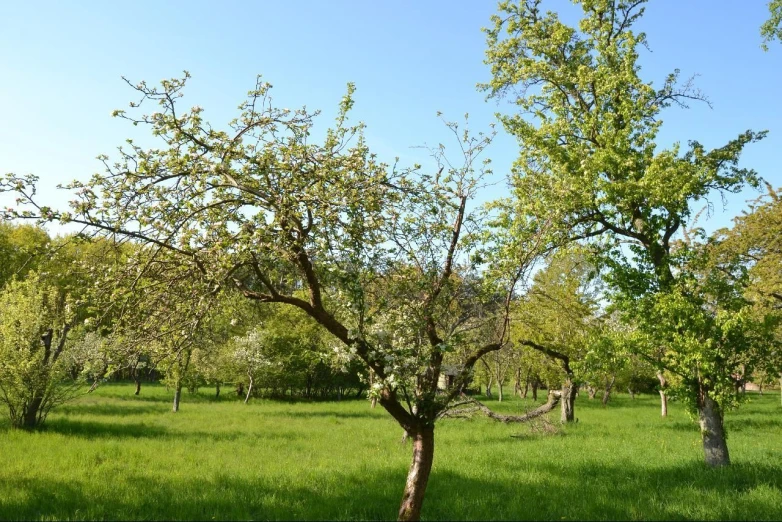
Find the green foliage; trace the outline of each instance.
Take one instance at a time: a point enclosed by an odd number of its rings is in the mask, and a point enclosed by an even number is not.
[[[72,398],[75,388],[65,380],[69,369],[66,365],[68,358],[64,356],[68,349],[68,335],[74,321],[76,305],[71,298],[33,271],[23,281],[12,281],[0,293],[0,400],[8,409],[8,415],[14,427],[34,428],[43,423],[52,408]]]
[[[14,277],[21,279],[30,271],[36,269],[45,257],[46,249],[50,242],[48,235],[43,229],[27,225],[15,225],[0,220],[0,289]]]
[[[768,45],[771,41],[776,40],[782,41],[782,0],[770,0],[768,6],[770,17],[762,25],[760,31],[763,38],[762,47],[766,52],[768,49]]]
[[[646,36],[631,29],[643,14],[642,2],[598,0],[578,1],[585,13],[577,28],[564,24],[554,12],[542,12],[540,0],[518,3],[502,2],[487,33],[486,61],[492,68],[492,81],[482,86],[492,97],[510,96],[520,112],[500,117],[507,131],[519,139],[520,153],[514,167],[513,185],[516,198],[508,205],[518,215],[547,215],[560,224],[560,240],[603,237],[602,250],[618,269],[626,272],[628,265],[619,263],[626,251],[615,247],[619,241],[629,241],[633,261],[641,275],[652,274],[646,284],[667,285],[672,278],[668,260],[671,236],[690,218],[692,204],[706,197],[712,190],[735,192],[748,185],[757,186],[760,180],[754,171],[737,167],[739,156],[745,145],[764,137],[765,133],[744,132],[723,146],[709,151],[694,140],[684,152],[678,144],[664,150],[655,142],[662,122],[661,111],[672,105],[684,106],[688,101],[704,99],[689,80],[679,85],[679,71],[670,74],[657,89],[640,77],[639,50],[646,45]]]

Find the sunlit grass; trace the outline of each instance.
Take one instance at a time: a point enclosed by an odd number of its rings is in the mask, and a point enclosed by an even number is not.
[[[132,384],[107,385],[51,414],[47,429],[39,433],[13,431],[0,423],[0,519],[394,519],[410,458],[410,447],[400,444],[401,430],[380,407],[373,411],[365,401],[319,403],[256,401],[244,406],[233,394],[215,402],[206,388],[198,395],[184,394],[181,412],[170,413],[170,394],[161,386],[145,386],[140,397],[132,396]],[[422,516],[431,519],[782,519],[782,412],[778,395],[757,396],[726,418],[733,467],[713,470],[704,467],[698,428],[679,406],[672,404],[670,418],[660,419],[657,397],[618,397],[605,408],[581,395],[575,408],[579,422],[552,435],[532,433],[526,425],[505,425],[484,419],[442,421],[437,427],[436,458]],[[517,400],[489,404],[500,411],[521,411],[532,403]]]

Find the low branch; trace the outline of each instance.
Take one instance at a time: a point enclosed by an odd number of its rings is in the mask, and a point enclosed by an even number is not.
[[[458,405],[471,404],[472,408],[458,409],[450,408],[441,413],[438,417],[462,418],[471,413],[479,411],[494,420],[506,423],[522,423],[528,421],[552,411],[560,401],[561,393],[557,391],[549,391],[548,400],[546,403],[533,410],[529,411],[523,415],[503,415],[496,413],[480,402],[463,394],[463,400]]]

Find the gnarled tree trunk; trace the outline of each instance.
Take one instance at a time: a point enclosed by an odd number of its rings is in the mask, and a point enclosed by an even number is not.
[[[576,387],[572,380],[572,378],[568,377],[563,384],[561,391],[561,423],[573,422],[575,421],[574,408]]]
[[[661,417],[667,417],[668,413],[667,395],[665,389],[667,382],[662,372],[658,372],[657,377],[660,383],[660,387],[659,392],[661,400]]]
[[[721,409],[718,403],[709,397],[707,393],[702,393],[698,403],[699,421],[702,437],[706,464],[713,467],[729,465],[730,461],[723,423],[723,417]]]
[[[397,520],[403,521],[414,520],[420,520],[421,509],[423,504],[425,492],[433,462],[434,452],[434,426],[417,427],[410,435],[413,441],[413,455]]]

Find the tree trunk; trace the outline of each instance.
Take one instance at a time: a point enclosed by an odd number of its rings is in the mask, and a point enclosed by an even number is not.
[[[631,400],[635,400],[635,392],[632,388],[628,388],[628,393],[630,396]]]
[[[434,427],[422,427],[412,434],[413,442],[413,455],[397,520],[404,521],[420,520],[422,506],[427,485],[433,462],[434,452]]]
[[[218,381],[216,384],[216,388],[215,397],[216,399],[219,398],[221,389],[221,385]]]
[[[699,420],[701,431],[706,464],[711,467],[715,467],[729,465],[730,461],[723,423],[723,418],[721,410],[718,404],[705,393],[699,400],[698,408],[699,412]]]
[[[521,368],[517,368],[515,375],[514,384],[514,396],[522,397],[521,396]]]
[[[173,412],[177,412],[179,411],[181,392],[181,383],[177,380],[175,387],[173,405]]]
[[[27,429],[33,429],[37,427],[39,420],[39,413],[43,399],[40,397],[34,397],[25,410],[23,415],[21,427]]]
[[[503,399],[503,385],[502,381],[498,380],[498,400],[500,403]]]
[[[243,404],[247,404],[249,400],[250,396],[252,392],[254,381],[252,376],[250,376],[250,380],[246,396]]]
[[[141,388],[141,381],[139,376],[135,374],[134,378],[135,388],[134,395],[138,396],[140,394]]]
[[[607,381],[602,400],[602,406],[606,406],[610,399],[610,395],[614,384],[617,377],[612,376],[610,380],[611,381]]]
[[[493,377],[489,375],[486,385],[486,397],[491,399],[492,395],[492,389]]]
[[[662,372],[658,372],[657,376],[660,383],[660,390],[659,390],[661,401],[661,417],[667,417],[668,413],[667,394],[666,396],[665,388],[667,383],[665,378]]]
[[[244,395],[244,386],[243,382],[241,382],[237,385],[236,390],[236,392],[239,397],[243,397]]]
[[[588,396],[590,400],[593,400],[595,398],[597,390],[596,388],[590,385],[590,386],[587,387],[588,392]]]
[[[536,378],[532,383],[531,385],[532,389],[532,397],[533,401],[537,401],[538,397],[538,382]]]
[[[575,396],[575,386],[570,377],[563,383],[561,394],[561,423],[575,422],[574,410]]]

